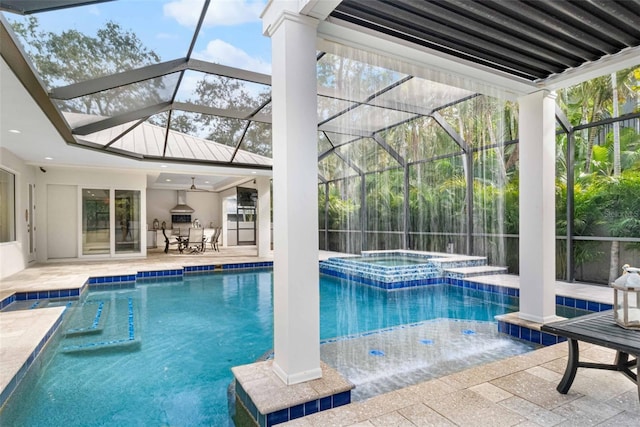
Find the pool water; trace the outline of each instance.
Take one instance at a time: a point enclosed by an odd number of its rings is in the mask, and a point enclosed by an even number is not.
[[[229,426],[227,390],[232,378],[230,367],[254,362],[272,348],[273,332],[272,293],[272,270],[248,270],[239,272],[187,276],[178,280],[138,283],[135,288],[107,291],[91,291],[84,302],[67,313],[61,332],[73,330],[66,336],[60,333],[56,343],[42,356],[50,361],[39,371],[27,376],[0,414],[0,426],[100,426],[104,425],[151,426]],[[321,302],[321,337],[324,341],[432,319],[446,318],[491,321],[495,315],[516,310],[517,301],[507,296],[491,295],[485,299],[482,293],[474,290],[438,285],[389,292],[322,275],[320,284]],[[77,334],[83,326],[100,329],[102,333]],[[112,346],[98,345],[90,349],[92,342],[117,344]],[[118,339],[129,345],[119,346]]]

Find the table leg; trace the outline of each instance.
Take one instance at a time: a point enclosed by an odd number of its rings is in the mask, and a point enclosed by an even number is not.
[[[567,365],[562,379],[557,387],[557,391],[563,394],[567,394],[575,378],[577,370],[579,363],[579,352],[578,341],[573,339],[568,339],[569,351]]]

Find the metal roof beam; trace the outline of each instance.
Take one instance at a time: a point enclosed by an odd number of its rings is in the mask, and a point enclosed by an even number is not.
[[[142,160],[144,156],[141,154],[123,150],[116,148],[112,147],[108,147],[88,141],[80,139],[78,139],[72,143],[66,143],[69,145],[75,147],[79,147],[102,153],[107,153],[118,156],[128,158],[139,160]]]
[[[73,129],[72,132],[75,135],[86,135],[113,127],[130,122],[139,120],[146,117],[147,118],[155,114],[169,110],[171,107],[171,103],[165,102],[166,103],[161,103],[120,115],[111,117],[79,127]]]
[[[347,129],[329,124],[323,124],[322,126],[318,126],[318,130],[328,132],[339,134],[352,136],[357,137],[363,137],[370,138],[373,136],[373,132],[356,129]]]
[[[51,98],[63,100],[67,100],[96,93],[115,88],[163,76],[186,69],[187,62],[185,58],[181,58],[174,60],[150,65],[139,68],[94,79],[52,89],[50,93]]]
[[[378,134],[374,134],[373,137],[374,141],[376,142],[392,157],[403,167],[407,164],[404,158],[392,147]]]
[[[567,23],[562,17],[563,14],[553,13],[546,11],[541,11],[547,8],[543,2],[533,2],[531,5],[521,1],[516,2],[488,1],[483,4],[491,4],[491,9],[506,11],[520,18],[520,22],[534,22],[541,27],[539,31],[546,33],[546,39],[550,39],[549,34],[554,35],[553,39],[563,39],[569,42],[574,50],[577,46],[592,52],[591,56],[584,59],[595,59],[603,53],[612,53],[617,50],[614,45],[603,39],[598,37],[593,33],[588,32]],[[463,0],[449,0],[458,2],[463,8],[465,3]]]
[[[556,119],[565,132],[568,133],[572,132],[573,128],[573,127],[569,120],[560,107],[556,104],[555,113]]]
[[[216,161],[196,159],[182,158],[164,157],[160,156],[144,155],[144,160],[156,161],[165,163],[169,162],[173,163],[198,165],[209,166],[218,166],[242,169],[268,170],[272,170],[272,166],[270,165],[239,163],[241,162]]]
[[[81,6],[111,1],[114,0],[45,0],[0,0],[0,11],[4,10],[15,13],[26,15],[35,13],[51,11],[73,7]]]
[[[269,115],[262,113],[251,113],[241,112],[237,110],[224,109],[189,103],[179,102],[175,102],[171,105],[173,109],[187,112],[196,113],[215,116],[219,116],[225,118],[244,120],[249,120],[257,122],[271,124],[272,122],[271,118]]]
[[[596,14],[584,9],[584,5],[589,4],[585,2],[578,7],[578,6],[568,2],[563,2],[544,0],[538,0],[539,6],[549,10],[557,12],[563,15],[570,16],[577,21],[583,22],[589,26],[589,32],[591,35],[596,34],[598,38],[609,38],[622,41],[628,46],[632,46],[637,39],[631,33],[626,31],[618,26],[606,21]],[[638,33],[637,27],[634,33]],[[608,3],[615,3],[611,1]]]
[[[517,29],[521,33],[525,35],[527,39],[536,44],[552,50],[565,53],[569,53],[572,57],[577,58],[583,61],[592,57],[593,53],[592,49],[576,46],[564,39],[557,37],[550,38],[546,32],[538,27],[531,24],[538,22],[529,18],[524,20],[515,18],[512,13],[509,13],[494,3],[490,5],[489,2],[480,2],[476,1],[472,2],[456,0],[448,0],[447,5],[457,11],[473,15],[475,19],[491,23],[497,27]]]
[[[67,100],[151,79],[186,70],[191,70],[267,85],[271,84],[270,76],[263,74],[205,62],[198,60],[182,58],[154,64],[131,70],[52,89],[49,95],[55,99]]]
[[[365,172],[361,169],[350,160],[337,150],[334,150],[335,155],[344,162],[351,168],[359,175],[363,175],[364,173]]]
[[[271,76],[266,74],[250,71],[208,62],[191,58],[188,60],[188,64],[187,68],[196,71],[228,77],[251,82],[259,83],[265,85],[271,85]]]
[[[331,154],[335,151],[335,147],[330,149],[322,153],[318,156],[318,162],[319,162],[330,155]]]
[[[454,130],[451,126],[444,118],[441,114],[437,112],[432,115],[432,117],[441,127],[454,141],[465,153],[469,153],[469,146],[464,139],[460,136],[458,132]]]
[[[478,60],[483,60],[493,64],[498,64],[519,73],[523,73],[523,76],[532,80],[546,76],[548,71],[551,67],[557,72],[563,69],[559,64],[541,60],[538,56],[529,55],[524,51],[517,51],[509,48],[504,39],[500,44],[488,38],[474,36],[460,29],[465,27],[457,22],[457,14],[449,12],[447,19],[448,23],[443,24],[411,3],[400,1],[390,4],[379,2],[374,5],[369,4],[366,0],[351,0],[347,3],[341,4],[338,10],[347,14],[351,13],[360,19],[383,26],[390,20],[397,19],[409,25],[403,28],[403,34],[415,38],[417,43],[426,43],[429,47],[445,46],[449,49]],[[476,32],[481,32],[482,21],[477,21],[474,26]],[[428,11],[431,7],[431,3],[423,4]],[[414,2],[416,6],[421,3]]]

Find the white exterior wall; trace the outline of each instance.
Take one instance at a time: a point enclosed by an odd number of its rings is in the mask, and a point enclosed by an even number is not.
[[[37,235],[36,234],[37,259],[40,263],[56,258],[55,254],[49,255],[48,250],[57,246],[48,243],[48,228],[57,226],[55,221],[50,221],[47,214],[49,210],[48,201],[49,194],[48,186],[71,186],[77,189],[75,201],[68,192],[68,199],[61,204],[68,206],[70,210],[75,209],[76,215],[61,216],[59,220],[72,221],[73,225],[65,224],[65,227],[75,227],[77,244],[77,251],[76,258],[81,258],[80,254],[82,246],[81,241],[81,197],[80,192],[81,188],[117,189],[122,190],[137,190],[141,192],[141,252],[137,254],[118,255],[118,257],[135,257],[146,256],[146,230],[145,218],[147,218],[146,209],[146,174],[128,171],[92,168],[77,168],[45,167],[46,173],[37,170],[36,202],[38,207],[36,213]],[[60,200],[56,200],[56,204],[61,205]]]
[[[16,240],[12,242],[0,243],[0,280],[27,268],[29,261],[29,252],[27,223],[25,217],[25,212],[28,208],[28,188],[29,184],[36,184],[36,168],[25,164],[22,160],[4,148],[0,147],[0,164],[2,168],[15,175],[15,208]],[[36,226],[36,238],[42,231]],[[36,197],[37,213],[40,205],[38,198]],[[36,254],[40,251],[38,243],[36,240]]]

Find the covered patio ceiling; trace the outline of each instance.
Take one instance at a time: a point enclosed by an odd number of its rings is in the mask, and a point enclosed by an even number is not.
[[[379,134],[384,129],[422,117],[435,117],[442,108],[496,88],[510,98],[546,88],[552,90],[640,63],[640,0],[529,1],[429,0],[329,0],[301,2],[301,13],[320,19],[318,68],[331,68],[345,51],[344,47],[379,53],[384,57],[398,59],[399,63],[359,64],[359,69],[379,77],[379,86],[352,88],[330,79],[318,82],[319,160],[339,153],[339,148],[362,140],[381,149],[401,165],[404,161]],[[102,13],[113,8],[112,21],[117,22],[117,12],[132,2],[125,0],[111,2],[74,0],[38,1],[0,0],[2,38],[0,48],[2,56],[68,145],[136,160],[269,171],[271,167],[271,76],[261,72],[239,69],[197,58],[193,54],[207,41],[203,24],[220,3],[204,0],[192,34],[183,40],[183,56],[171,58],[148,56],[142,64],[121,62],[114,70],[97,67],[71,79],[62,79],[38,68],[37,49],[12,31],[16,22],[26,23],[25,16],[57,13],[74,14],[78,9],[100,3]],[[230,88],[225,97],[215,93],[215,88]],[[147,7],[162,7],[162,2],[146,2]],[[469,85],[458,84],[461,76]]]

